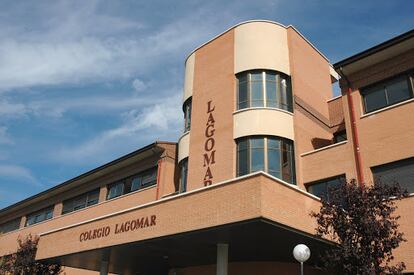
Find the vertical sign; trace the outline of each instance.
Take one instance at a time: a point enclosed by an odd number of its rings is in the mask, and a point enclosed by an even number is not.
[[[203,167],[207,167],[206,170],[203,182],[205,187],[212,184],[213,174],[211,170],[211,166],[215,164],[215,141],[214,137],[215,131],[214,122],[215,124],[213,113],[216,107],[212,105],[212,101],[207,102],[207,115],[208,115],[205,132],[205,136],[206,138],[205,142],[204,147],[205,152],[203,156]]]

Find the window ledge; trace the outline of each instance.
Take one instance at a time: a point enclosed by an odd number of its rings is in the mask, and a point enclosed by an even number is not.
[[[349,141],[345,140],[347,141],[344,141],[332,144],[324,147],[307,152],[301,154],[300,156],[303,157],[317,152],[332,148],[333,147],[339,146],[347,143]]]
[[[286,113],[290,115],[293,115],[293,113],[289,111],[283,109],[271,107],[248,107],[250,108],[245,108],[237,110],[233,112],[233,115],[239,113],[248,111],[253,110],[271,110],[278,111]]]
[[[369,116],[374,115],[381,112],[398,107],[402,105],[408,104],[409,103],[414,102],[414,98],[412,98],[407,100],[388,106],[378,110],[367,113],[364,114],[360,116],[361,119]]]

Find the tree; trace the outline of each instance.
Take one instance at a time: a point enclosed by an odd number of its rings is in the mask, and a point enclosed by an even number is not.
[[[404,262],[394,263],[393,250],[398,247],[401,242],[406,241],[403,237],[403,233],[398,231],[398,221],[400,217],[393,214],[396,209],[395,202],[405,196],[407,192],[402,190],[398,184],[386,185],[378,182],[371,186],[360,186],[354,180],[348,183],[345,182],[329,190],[328,200],[323,198],[320,213],[310,213],[317,221],[316,232],[318,236],[333,240],[337,244],[322,256],[325,267],[339,274],[359,275],[372,274],[401,274],[405,267]]]
[[[33,275],[31,274],[46,275],[46,274],[53,275],[61,273],[61,266],[56,264],[48,264],[35,261],[35,257],[39,238],[29,235],[23,240],[18,238],[18,249],[16,253],[3,257],[0,261],[0,275],[6,274],[23,275]]]

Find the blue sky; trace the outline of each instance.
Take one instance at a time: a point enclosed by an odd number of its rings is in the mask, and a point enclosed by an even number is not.
[[[409,30],[414,27],[414,1],[299,1],[295,0],[215,1],[97,1],[30,1],[0,0],[0,209],[44,190],[157,140],[176,141],[182,130],[181,98],[183,85],[184,59],[195,47],[238,22],[253,19],[266,19],[294,25],[333,63]]]

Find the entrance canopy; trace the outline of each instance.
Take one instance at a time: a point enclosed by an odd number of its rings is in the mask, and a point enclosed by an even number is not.
[[[65,266],[95,270],[100,270],[102,261],[109,262],[109,272],[127,274],[165,274],[167,269],[203,265],[216,264],[217,244],[228,244],[229,262],[258,261],[272,261],[293,262],[292,251],[294,246],[299,243],[305,243],[311,248],[312,256],[309,263],[314,264],[318,254],[330,244],[326,241],[316,238],[313,234],[316,224],[308,213],[319,210],[320,204],[315,197],[290,185],[278,182],[272,177],[260,172],[255,174],[180,195],[137,207],[42,234],[40,238],[37,259],[43,261],[60,263]]]

